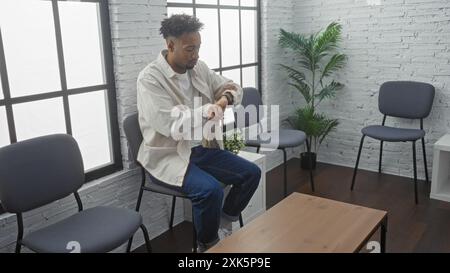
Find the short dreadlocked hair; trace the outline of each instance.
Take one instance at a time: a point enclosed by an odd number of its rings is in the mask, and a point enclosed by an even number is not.
[[[184,14],[176,14],[178,15],[173,15],[169,18],[163,20],[161,24],[160,33],[166,39],[169,37],[173,37],[178,38],[184,34],[187,33],[197,32],[203,28],[203,24],[198,19],[188,15]]]

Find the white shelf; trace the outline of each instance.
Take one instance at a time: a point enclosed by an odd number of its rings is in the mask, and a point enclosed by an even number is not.
[[[434,144],[434,149],[437,150],[435,149],[442,151],[449,151],[450,153],[450,134],[444,136]]]
[[[449,175],[450,163],[450,135],[444,135],[440,140],[435,143],[434,148],[433,164],[432,183],[431,189],[430,198],[448,202],[450,202],[450,179]]]

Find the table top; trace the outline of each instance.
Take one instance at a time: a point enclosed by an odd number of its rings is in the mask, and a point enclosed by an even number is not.
[[[294,193],[260,216],[230,236],[221,241],[208,251],[208,253],[288,253],[311,252],[358,252],[377,229],[386,216],[387,212],[326,199],[297,193]]]

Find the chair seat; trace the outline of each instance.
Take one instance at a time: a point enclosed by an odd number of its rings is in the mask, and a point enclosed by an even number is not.
[[[186,194],[182,192],[181,188],[174,186],[171,185],[160,181],[154,177],[146,171],[145,170],[147,178],[147,182],[145,185],[146,190],[162,194],[170,195],[182,198],[187,198]]]
[[[369,126],[362,129],[362,133],[367,136],[371,137],[378,140],[392,142],[396,142],[415,141],[420,139],[425,136],[425,131],[418,129],[412,129],[398,128],[376,125],[374,126]]]
[[[181,188],[162,182],[154,177],[146,171],[147,179],[148,177],[147,182],[145,185],[145,189],[149,191],[162,194],[169,195],[181,198],[187,199],[189,198],[184,192],[183,193]],[[229,186],[225,184],[219,181],[219,182],[223,189]]]
[[[278,146],[273,148],[283,149],[284,148],[296,147],[301,145],[305,142],[306,138],[305,133],[299,130],[292,130],[287,129],[278,131],[279,137],[279,141]],[[259,135],[257,140],[247,140],[246,143],[247,146],[256,147],[264,146],[267,147],[272,147],[272,145],[278,143],[270,143],[274,141],[270,139],[271,135],[278,132],[272,132],[270,133],[266,132]]]
[[[67,253],[72,251],[72,249],[67,249],[68,242],[78,242],[81,248],[81,253],[103,253],[108,252],[118,247],[124,243],[135,233],[142,223],[141,215],[132,210],[122,208],[106,207],[97,207],[85,210],[76,214],[57,223],[31,233],[22,240],[23,245],[36,252],[55,253]]]

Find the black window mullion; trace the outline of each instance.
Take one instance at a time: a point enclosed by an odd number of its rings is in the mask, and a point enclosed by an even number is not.
[[[251,63],[247,64],[239,65],[225,67],[214,69],[213,70],[217,72],[227,71],[242,68],[244,68],[257,66],[260,64],[256,63]]]
[[[195,18],[196,16],[196,0],[193,0],[193,14]]]
[[[14,119],[12,106],[10,102],[11,98],[9,82],[7,71],[5,54],[4,49],[1,28],[0,29],[0,76],[2,80],[2,86],[6,113],[8,126],[10,141],[10,143],[16,143],[17,139]]]
[[[198,8],[216,8],[227,9],[246,10],[257,10],[257,7],[244,7],[227,5],[213,4],[203,4],[183,3],[176,3],[170,2],[172,3],[167,3],[166,7],[172,7],[191,8],[195,7]]]
[[[219,65],[220,73],[222,76],[222,43],[221,26],[221,9],[219,8],[217,8],[218,12],[218,26],[219,44]]]
[[[243,84],[243,70],[242,66],[243,62],[242,49],[243,45],[242,44],[242,13],[241,9],[238,10],[239,14],[239,42],[240,60],[240,85],[242,88]],[[241,5],[241,0],[239,0],[239,8]]]
[[[257,79],[258,89],[261,95],[262,95],[262,58],[261,53],[262,45],[261,38],[262,40],[261,17],[261,4],[260,0],[256,0],[257,8],[257,51],[258,49],[257,56],[258,66],[257,70],[258,72]]]
[[[123,168],[122,159],[119,128],[116,95],[116,90],[114,72],[113,54],[109,12],[108,1],[104,0],[99,1],[100,9],[100,14],[103,51],[103,56],[105,64],[105,71],[106,81],[108,86],[107,90],[109,117],[109,122],[111,138],[113,157],[114,166],[116,170]],[[97,171],[100,176],[96,178],[104,176],[101,171]],[[108,170],[105,167],[105,172]],[[105,174],[112,173],[110,172]]]
[[[58,1],[54,0],[52,2],[55,31],[58,59],[61,85],[63,102],[65,119],[66,129],[67,134],[73,135],[72,129],[69,103],[67,89],[67,83],[65,67],[62,39],[60,20],[59,14]]]

